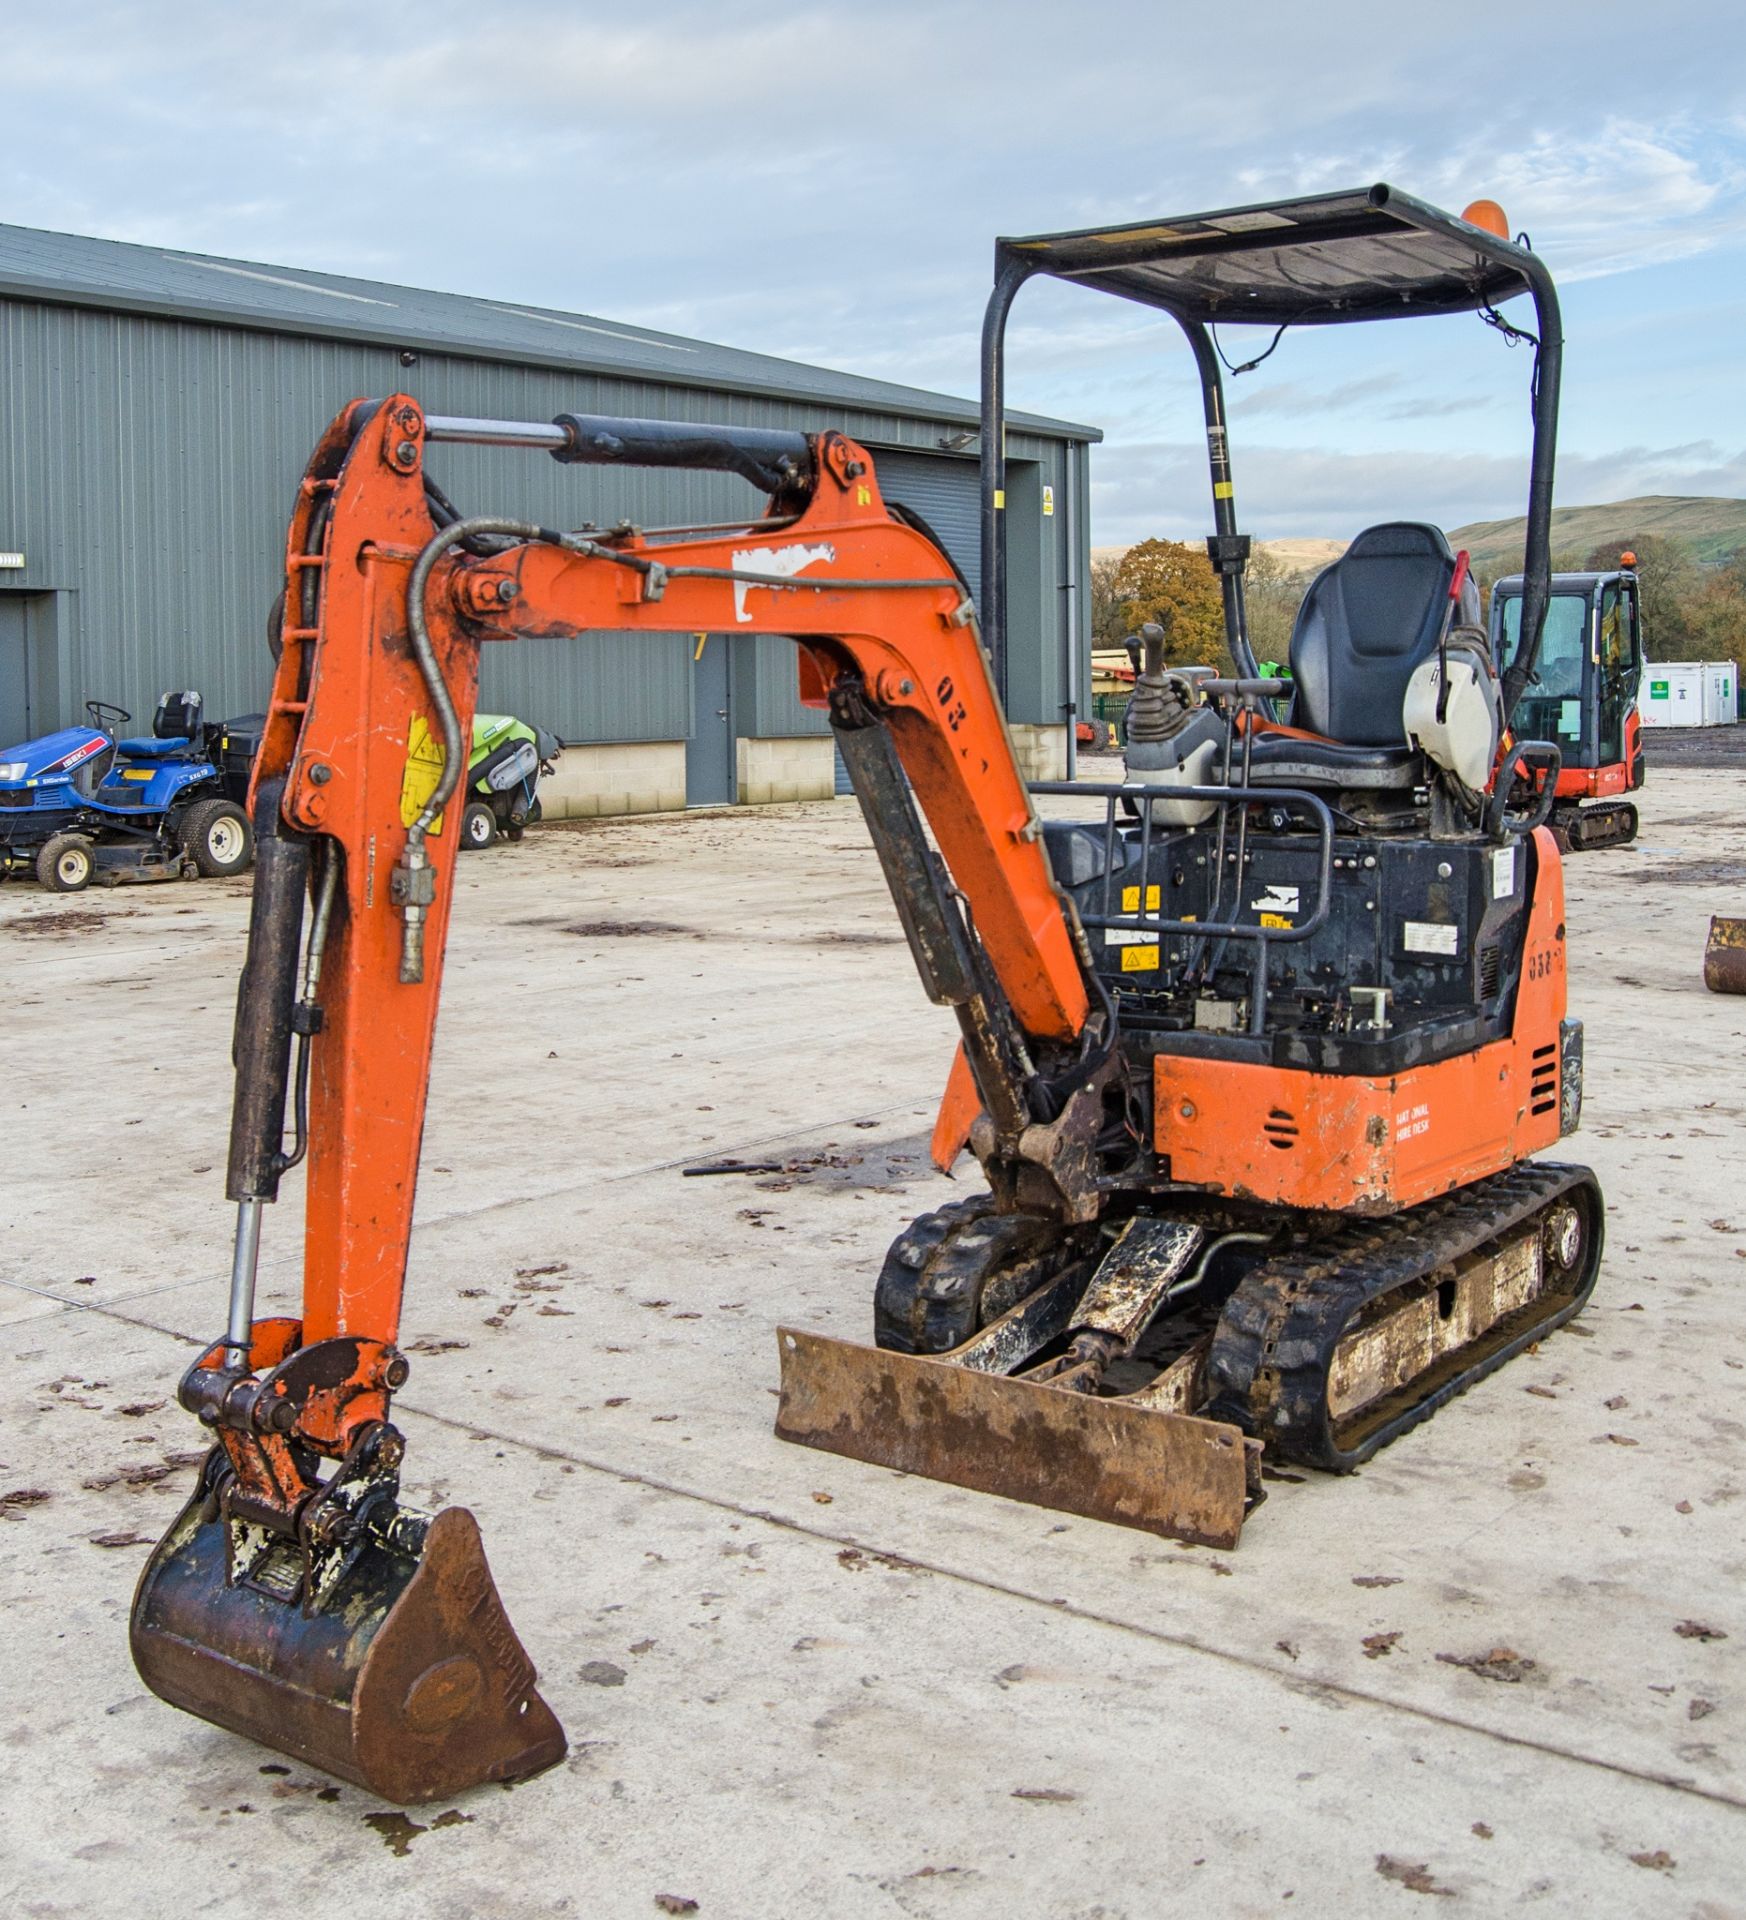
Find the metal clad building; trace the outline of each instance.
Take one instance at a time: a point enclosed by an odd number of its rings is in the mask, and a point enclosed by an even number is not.
[[[79,718],[87,697],[120,702],[144,725],[162,690],[198,687],[212,719],[260,708],[268,686],[265,613],[281,582],[283,534],[300,473],[322,429],[350,398],[406,390],[434,413],[545,421],[563,411],[845,431],[874,449],[886,495],[919,511],[978,585],[974,403],[569,313],[0,225],[0,747]],[[778,639],[599,635],[486,648],[481,707],[538,721],[573,745],[549,794],[554,811],[590,812],[808,796],[831,791],[829,728],[795,698],[794,649]],[[1016,737],[1035,774],[1059,771],[1068,700],[1086,705],[1087,451],[1096,431],[1019,415],[1008,438],[1012,632],[1007,695]],[[733,476],[563,467],[543,455],[447,445],[431,452],[431,471],[463,512],[503,512],[562,526],[630,520],[645,527],[734,520],[757,509],[753,489]]]

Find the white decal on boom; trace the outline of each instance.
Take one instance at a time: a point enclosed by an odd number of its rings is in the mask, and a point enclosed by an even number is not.
[[[797,543],[783,548],[737,550],[732,553],[731,564],[735,572],[795,576],[811,565],[821,561],[835,561],[835,547],[828,544],[809,545]],[[750,623],[752,617],[746,606],[747,594],[765,586],[764,582],[735,583],[734,592],[735,616],[738,623]]]

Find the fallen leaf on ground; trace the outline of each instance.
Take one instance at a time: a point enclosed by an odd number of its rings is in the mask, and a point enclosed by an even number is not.
[[[654,1896],[654,1904],[663,1912],[675,1915],[683,1915],[697,1912],[699,1907],[698,1900],[669,1893],[659,1893]]]
[[[1679,1637],[1707,1642],[1722,1640],[1728,1637],[1725,1631],[1692,1619],[1686,1619],[1676,1624],[1673,1630]]]
[[[0,1509],[21,1510],[49,1502],[54,1497],[49,1490],[32,1488],[19,1488],[0,1495]]]
[[[101,1548],[116,1549],[125,1548],[147,1543],[150,1536],[132,1532],[111,1532],[89,1536],[91,1543]]]
[[[657,1643],[654,1638],[647,1638],[631,1644],[628,1650],[632,1655],[641,1655],[653,1649]]]
[[[1663,1849],[1632,1853],[1629,1857],[1632,1863],[1647,1869],[1662,1871],[1671,1871],[1676,1864],[1674,1858]]]
[[[1626,1395],[1620,1394],[1609,1398],[1603,1403],[1606,1409],[1615,1411],[1624,1409],[1629,1405]]]
[[[1068,1789],[1049,1787],[1014,1789],[1009,1797],[1026,1801],[1050,1803],[1070,1803],[1078,1800],[1078,1793]]]
[[[153,1401],[131,1403],[118,1409],[119,1413],[125,1417],[142,1417],[162,1409],[167,1404],[163,1399]]]
[[[1472,1824],[1470,1831],[1478,1838],[1489,1840],[1494,1837],[1494,1830],[1486,1823],[1482,1821],[1477,1821]]]
[[[1518,1683],[1539,1669],[1536,1662],[1506,1647],[1495,1647],[1484,1653],[1465,1655],[1440,1652],[1436,1655],[1437,1662],[1461,1668],[1479,1677],[1506,1683]]]
[[[626,1673],[623,1668],[610,1661],[594,1660],[586,1663],[581,1667],[578,1678],[585,1683],[605,1687],[618,1687],[625,1684]]]
[[[1402,1583],[1402,1577],[1377,1575],[1353,1576],[1352,1584],[1357,1587],[1367,1589],[1377,1589],[1390,1587]]]
[[[1634,1447],[1639,1444],[1636,1438],[1612,1432],[1608,1432],[1604,1437],[1608,1442],[1616,1445],[1628,1447]]]
[[[834,1497],[826,1491],[814,1491],[810,1496],[815,1503],[822,1505],[832,1504]]]
[[[1688,1704],[1688,1719],[1694,1721],[1704,1718],[1716,1711],[1715,1703],[1700,1697],[1693,1697]]]
[[[1692,1503],[1688,1500],[1682,1500],[1676,1503],[1675,1511],[1687,1515],[1693,1512]]]
[[[1376,1857],[1375,1871],[1384,1878],[1395,1882],[1417,1893],[1446,1896],[1453,1895],[1453,1889],[1440,1886],[1433,1879],[1426,1863],[1409,1863],[1384,1853]]]
[[[1290,1659],[1295,1662],[1299,1656],[1299,1649],[1295,1644],[1288,1640],[1281,1639],[1275,1643],[1275,1649],[1286,1655]]]
[[[1524,1391],[1536,1396],[1555,1400],[1558,1396],[1551,1387],[1535,1384],[1525,1386]]]
[[[1362,1644],[1367,1658],[1376,1659],[1389,1655],[1402,1635],[1400,1630],[1372,1634],[1364,1638]]]

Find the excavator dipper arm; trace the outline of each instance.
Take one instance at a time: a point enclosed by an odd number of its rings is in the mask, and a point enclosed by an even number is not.
[[[1115,1038],[1075,914],[1055,884],[987,668],[968,591],[934,541],[884,505],[870,456],[850,441],[566,417],[549,429],[427,419],[413,400],[351,405],[323,437],[304,478],[289,533],[278,664],[250,797],[261,851],[239,1009],[229,1191],[238,1216],[228,1332],[189,1369],[180,1394],[217,1440],[195,1496],[146,1567],[133,1612],[134,1655],[149,1684],[173,1702],[403,1801],[549,1766],[565,1746],[494,1589],[470,1515],[452,1509],[427,1522],[397,1500],[403,1443],[388,1414],[409,1367],[396,1345],[459,827],[454,793],[467,758],[482,644],[599,631],[788,634],[798,645],[801,698],[828,710],[929,994],[958,1012],[992,1179],[1069,1220],[1095,1214],[1089,1151]],[[426,443],[434,437],[544,445],[561,459],[726,468],[771,489],[767,513],[743,527],[658,536],[564,533],[504,520],[462,521],[424,472]],[[298,1319],[253,1319],[261,1215],[288,1168],[308,1159],[303,1308]]]

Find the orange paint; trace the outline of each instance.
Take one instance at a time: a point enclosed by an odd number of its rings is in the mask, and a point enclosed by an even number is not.
[[[948,1173],[968,1142],[971,1130],[982,1109],[982,1102],[973,1077],[964,1047],[961,1041],[956,1049],[931,1139],[930,1158],[940,1173]]]
[[[1243,1063],[1159,1055],[1154,1070],[1156,1150],[1169,1157],[1172,1178],[1228,1194],[1298,1208],[1385,1214],[1480,1179],[1556,1143],[1560,1133],[1560,1026],[1565,1010],[1564,901],[1560,858],[1549,830],[1535,831],[1528,935],[1511,1037],[1466,1055],[1383,1078],[1322,1074]]]
[[[283,647],[254,778],[288,772],[284,817],[297,831],[329,837],[344,853],[344,879],[322,980],[323,1029],[312,1045],[303,1339],[311,1343],[347,1333],[392,1343],[398,1328],[457,846],[460,803],[426,844],[435,875],[421,984],[398,980],[402,918],[390,898],[390,878],[408,838],[400,810],[412,727],[419,718],[440,741],[438,720],[407,642],[406,594],[413,561],[435,532],[422,492],[423,413],[397,395],[369,414],[356,402],[332,424],[312,459],[289,530]],[[800,643],[802,695],[815,704],[847,675],[890,723],[896,749],[957,882],[976,903],[977,923],[1018,1017],[1030,1033],[1071,1041],[1087,1019],[1086,988],[980,644],[949,562],[926,537],[887,514],[868,454],[833,433],[814,441],[818,483],[803,513],[778,532],[612,541],[615,552],[665,566],[719,569],[729,578],[669,578],[660,597],[649,597],[643,572],[537,542],[482,560],[451,552],[433,570],[427,598],[428,630],[468,740],[483,641],[597,631],[785,634]],[[924,588],[791,588],[735,581],[765,551],[814,548],[797,578],[942,582]],[[311,625],[302,625],[305,577],[320,585]]]

